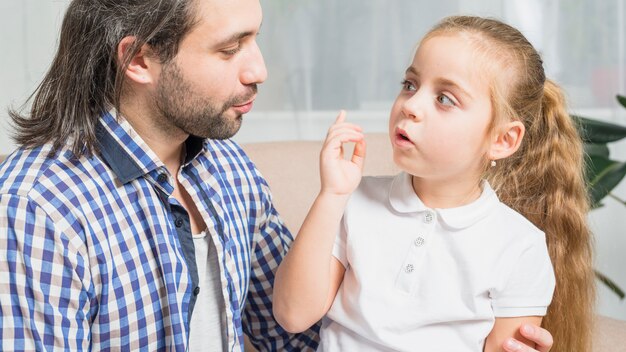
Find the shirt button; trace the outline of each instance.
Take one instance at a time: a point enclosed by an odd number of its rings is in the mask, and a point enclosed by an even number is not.
[[[167,181],[168,177],[165,173],[162,173],[158,175],[157,179],[159,183],[163,183]]]
[[[418,247],[422,246],[425,242],[425,239],[422,237],[418,237],[414,240],[414,244],[417,248]]]
[[[405,268],[405,272],[408,273],[410,273],[414,271],[414,267],[413,264],[407,264]]]
[[[194,291],[193,292],[194,296],[197,296],[198,295],[200,291],[200,287],[195,287]]]
[[[425,216],[424,217],[424,222],[426,223],[430,223],[432,222],[434,217],[432,213],[430,212],[426,212]]]
[[[183,220],[181,218],[177,218],[175,221],[175,226],[179,228],[183,225]]]

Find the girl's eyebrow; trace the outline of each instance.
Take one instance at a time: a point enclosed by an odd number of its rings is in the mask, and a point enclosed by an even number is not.
[[[420,76],[419,75],[419,74],[416,69],[412,66],[410,66],[406,69],[405,74],[413,73],[412,74]]]
[[[445,78],[437,78],[436,83],[441,86],[454,90],[465,96],[466,98],[473,99],[473,97],[469,92],[469,91],[465,89],[460,85],[453,81]]]
[[[469,90],[465,89],[455,81],[445,78],[440,77],[435,80],[436,84],[456,91],[465,96],[466,98],[473,99],[473,96],[469,92]],[[405,74],[412,74],[419,77],[420,75],[417,69],[413,66],[409,66],[405,72]]]

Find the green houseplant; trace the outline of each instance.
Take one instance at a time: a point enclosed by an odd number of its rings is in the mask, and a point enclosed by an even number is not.
[[[605,198],[610,198],[626,206],[626,201],[611,192],[622,180],[626,175],[626,162],[611,159],[608,144],[622,139],[626,137],[626,127],[596,120],[580,116],[572,115],[579,127],[580,132],[585,144],[585,151],[587,155],[586,171],[587,182],[591,203],[591,208],[594,209],[604,206],[602,202]],[[613,281],[601,273],[596,271],[596,277],[612,291],[622,299],[625,295],[623,290]],[[622,106],[626,108],[626,97],[617,94],[617,100]]]

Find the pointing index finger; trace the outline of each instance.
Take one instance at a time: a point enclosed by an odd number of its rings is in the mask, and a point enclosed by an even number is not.
[[[335,123],[340,123],[345,121],[346,111],[342,109],[341,109],[335,121]]]

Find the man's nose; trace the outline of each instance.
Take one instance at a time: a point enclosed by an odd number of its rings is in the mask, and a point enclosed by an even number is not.
[[[261,52],[256,42],[254,42],[254,47],[252,48],[251,55],[246,58],[246,62],[241,74],[241,83],[246,85],[253,84],[259,84],[265,81],[267,77],[267,71],[263,57]]]

